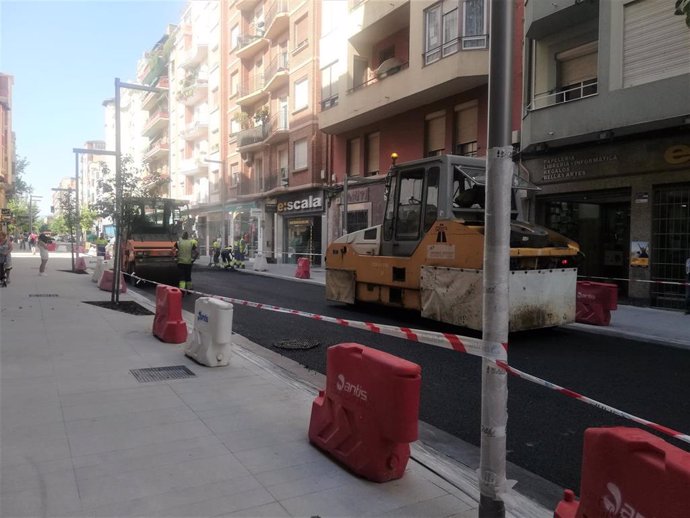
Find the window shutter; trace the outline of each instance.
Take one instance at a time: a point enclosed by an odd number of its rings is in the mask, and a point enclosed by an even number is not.
[[[367,173],[375,173],[379,171],[379,143],[380,141],[379,132],[368,135],[367,140]]]
[[[477,141],[478,129],[478,106],[460,107],[456,113],[456,144],[460,144]]]
[[[358,176],[361,174],[360,167],[360,138],[356,138],[349,141],[348,146],[348,176]]]
[[[426,122],[426,133],[427,147],[426,151],[428,153],[445,150],[445,115],[441,116],[437,116],[433,118],[429,118]]]
[[[309,18],[305,15],[305,16],[295,22],[294,28],[295,30],[294,49],[297,49],[307,43],[308,35],[308,28],[307,23]]]
[[[690,33],[682,18],[673,14],[673,3],[669,0],[641,0],[625,5],[624,12],[623,73],[623,86],[628,87],[689,73],[690,69]]]
[[[592,42],[557,54],[556,58],[560,66],[560,77],[559,86],[566,86],[575,84],[598,77],[597,66],[597,59],[598,55],[597,48],[597,42]]]

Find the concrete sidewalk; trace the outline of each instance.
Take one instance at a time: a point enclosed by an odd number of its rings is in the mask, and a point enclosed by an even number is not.
[[[653,308],[639,307],[619,304],[618,309],[612,312],[610,325],[606,327],[575,323],[564,327],[578,331],[626,338],[641,341],[690,349],[690,315],[686,315],[681,311],[666,310]],[[311,267],[309,280],[295,278],[296,264],[267,264],[267,271],[255,272],[253,261],[249,260],[246,264],[246,268],[241,272],[276,277],[315,284],[325,284],[325,269],[321,266]],[[197,264],[201,267],[207,267],[209,257],[202,257]]]
[[[452,462],[419,443],[413,444],[413,456],[402,479],[381,485],[356,478],[308,443],[307,434],[311,405],[317,387],[324,387],[324,378],[235,334],[230,366],[212,369],[197,365],[183,355],[182,347],[159,342],[151,333],[153,316],[137,316],[84,303],[110,300],[109,292],[99,291],[89,275],[71,274],[68,254],[52,254],[45,277],[38,277],[38,256],[16,253],[10,286],[0,290],[2,321],[0,360],[1,474],[0,516],[100,517],[105,516],[437,516],[476,517],[478,494],[474,467]],[[196,377],[139,384],[130,369],[185,365]],[[551,512],[513,491],[507,501],[509,516],[533,518],[553,516]],[[120,300],[134,300],[153,309],[151,302],[134,294],[124,294]]]

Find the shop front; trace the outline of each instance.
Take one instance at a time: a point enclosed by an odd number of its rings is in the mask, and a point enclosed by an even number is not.
[[[299,257],[308,257],[312,265],[322,265],[323,244],[322,239],[322,229],[324,217],[324,194],[322,190],[306,191],[278,197],[276,207],[276,234],[281,233],[276,236],[276,243],[282,243],[279,261],[286,263],[296,263]]]
[[[578,242],[583,253],[578,273],[583,278],[607,278],[618,284],[620,297],[634,303],[669,308],[682,308],[684,290],[681,284],[663,284],[650,281],[683,282],[685,259],[690,256],[690,138],[682,135],[583,147],[523,160],[531,180],[542,188],[530,202],[530,215],[537,222]]]

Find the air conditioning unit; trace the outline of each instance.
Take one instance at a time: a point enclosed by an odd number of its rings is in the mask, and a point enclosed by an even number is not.
[[[402,66],[402,62],[399,58],[393,57],[382,62],[375,72],[376,77],[380,79],[396,73],[399,71]]]

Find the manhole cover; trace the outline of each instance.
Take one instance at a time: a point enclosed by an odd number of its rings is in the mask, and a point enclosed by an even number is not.
[[[60,295],[56,294],[29,294],[29,297],[57,297]]]
[[[303,350],[311,349],[316,347],[320,345],[319,341],[312,339],[287,339],[272,343],[274,347],[282,349]]]
[[[139,304],[133,301],[121,301],[117,303],[110,301],[83,301],[84,303],[93,305],[134,315],[142,316],[143,315],[153,315],[153,313]]]
[[[140,383],[148,382],[163,381],[195,377],[195,374],[185,366],[171,366],[167,367],[148,368],[131,370],[130,371]]]

